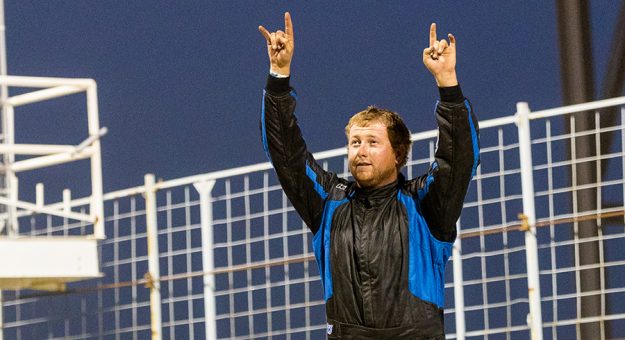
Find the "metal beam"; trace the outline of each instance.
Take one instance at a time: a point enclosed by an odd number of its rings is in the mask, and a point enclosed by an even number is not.
[[[561,66],[561,74],[564,104],[568,105],[592,101],[594,96],[592,44],[590,28],[588,2],[584,0],[556,0],[557,7]],[[596,161],[575,163],[571,168],[570,182],[573,188],[598,181]],[[574,189],[571,197],[574,212],[596,211],[597,205],[597,188],[592,186],[588,189]],[[592,136],[574,137],[568,149],[570,159],[574,160],[596,156],[596,139]],[[570,133],[595,129],[594,112],[579,112],[570,117],[570,123],[565,124]],[[601,291],[600,269],[586,269],[579,272],[580,292]],[[598,242],[580,242],[579,247],[579,265],[582,266],[600,263]],[[601,296],[597,295],[582,296],[578,318],[601,316]],[[603,322],[590,322],[579,325],[578,337],[582,339],[601,338],[605,330]],[[573,231],[581,241],[598,235],[597,221],[586,221],[575,224]]]
[[[5,103],[14,107],[39,102],[73,94],[83,92],[84,88],[76,86],[62,85],[58,86],[44,89],[26,93],[10,97],[5,101]]]

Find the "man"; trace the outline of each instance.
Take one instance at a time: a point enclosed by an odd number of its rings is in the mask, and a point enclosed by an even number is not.
[[[477,121],[468,102],[463,96],[456,77],[456,39],[449,33],[449,41],[437,40],[435,23],[430,27],[430,44],[423,52],[423,62],[436,80],[441,97],[436,109],[439,133],[435,159],[426,175],[410,180],[405,179],[399,170],[405,165],[410,146],[410,134],[400,117],[394,112],[370,107],[351,118],[346,128],[349,169],[355,181],[348,181],[322,169],[308,151],[294,115],[296,100],[294,92],[289,84],[290,65],[294,49],[294,31],[289,13],[285,13],[285,31],[270,32],[260,25],[259,29],[266,40],[270,63],[270,71],[263,100],[261,126],[264,148],[273,164],[285,193],[313,234],[313,245],[324,289],[329,339],[400,339],[444,339],[443,307],[444,303],[444,272],[456,235],[455,223],[460,213],[467,188],[479,162],[479,146]]]

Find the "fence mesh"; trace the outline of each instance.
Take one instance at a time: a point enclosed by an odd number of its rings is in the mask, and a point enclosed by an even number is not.
[[[161,335],[167,339],[207,337],[203,274],[213,274],[215,279],[216,333],[218,338],[316,339],[325,337],[325,314],[322,289],[311,246],[312,237],[282,192],[272,169],[217,178],[211,196],[214,273],[206,273],[204,268],[200,195],[190,182],[157,191],[157,216],[161,303]],[[601,112],[591,112],[597,122],[590,131],[575,131],[575,114],[534,119],[531,124],[534,183],[543,331],[544,339],[565,339],[580,338],[586,327],[596,327],[600,338],[625,337],[625,290],[625,230],[623,216],[625,149],[624,113],[618,114],[618,122],[610,126],[601,125]],[[510,124],[481,129],[481,165],[470,186],[460,220],[460,231],[456,246],[462,256],[452,258],[447,265],[445,315],[448,338],[527,339],[530,335],[527,319],[529,308],[525,238],[522,221],[521,166],[517,127]],[[105,197],[106,237],[100,244],[102,279],[69,284],[67,292],[3,291],[3,334],[8,339],[67,338],[143,339],[151,336],[149,277],[145,198],[138,193],[121,196],[111,193]],[[25,215],[20,218],[20,233],[34,235],[83,235],[92,232],[92,226],[48,216]],[[405,173],[409,178],[425,173],[433,157],[436,144],[435,136],[415,140]],[[325,168],[347,176],[345,157],[341,155],[320,160]],[[579,156],[579,143],[590,144],[592,150],[600,150],[608,134],[613,142],[608,152]],[[454,306],[454,293],[461,287],[464,304],[461,308]],[[456,320],[463,317],[466,328],[465,333],[457,334]],[[454,278],[454,261],[462,265],[462,280]],[[590,199],[595,203],[592,210],[582,203]],[[87,208],[74,203],[74,211]]]

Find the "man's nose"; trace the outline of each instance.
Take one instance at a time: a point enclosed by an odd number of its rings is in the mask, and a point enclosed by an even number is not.
[[[362,143],[359,147],[357,151],[357,155],[362,156],[366,156],[368,153],[368,148],[366,144],[364,143]]]

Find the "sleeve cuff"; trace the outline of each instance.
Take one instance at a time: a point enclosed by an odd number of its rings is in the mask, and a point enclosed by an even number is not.
[[[447,87],[439,87],[440,100],[443,102],[462,103],[465,99],[459,84],[455,86]]]
[[[267,91],[273,94],[282,94],[290,92],[290,77],[282,78],[278,78],[271,75],[268,75],[266,86]]]

